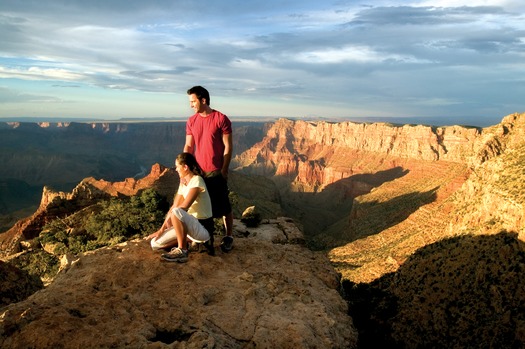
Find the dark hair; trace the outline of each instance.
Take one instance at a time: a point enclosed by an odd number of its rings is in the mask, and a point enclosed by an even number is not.
[[[209,93],[204,87],[200,86],[195,86],[189,89],[188,88],[187,94],[190,95],[195,94],[199,101],[202,101],[202,99],[205,99],[208,106],[210,106],[211,100],[210,102],[210,97]]]
[[[196,175],[203,176],[203,173],[195,158],[191,153],[184,152],[177,155],[176,161],[177,161],[182,165],[187,165],[190,171]]]

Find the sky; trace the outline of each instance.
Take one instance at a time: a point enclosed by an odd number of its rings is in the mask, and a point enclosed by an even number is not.
[[[488,119],[497,123],[507,114],[525,111],[525,0],[434,0],[412,1],[350,0],[252,1],[244,0],[198,1],[176,0],[0,0],[0,117],[50,117],[103,119],[138,118],[181,118],[191,114],[186,90],[195,85],[205,86],[211,94],[211,106],[232,117],[345,118],[383,118],[406,117],[469,119],[472,124]]]

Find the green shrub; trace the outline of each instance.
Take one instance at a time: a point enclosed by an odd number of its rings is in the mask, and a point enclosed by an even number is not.
[[[149,235],[161,226],[166,212],[168,208],[168,204],[165,198],[161,196],[152,189],[144,190],[139,196],[131,197],[129,201],[113,198],[111,200],[101,203],[102,209],[100,213],[90,216],[85,226],[88,235],[94,236],[99,243],[106,244],[112,244]]]
[[[96,209],[90,209],[90,216],[73,219],[73,215],[64,219],[55,219],[44,227],[38,239],[42,245],[54,244],[54,254],[61,255],[69,252],[75,254],[122,242],[131,239],[146,236],[153,232],[161,226],[169,205],[165,198],[161,196],[153,189],[148,189],[143,191],[138,195],[128,198],[115,198],[97,203]],[[70,234],[73,227],[83,233]]]
[[[57,257],[42,250],[37,250],[30,253],[26,253],[19,256],[10,261],[11,264],[18,268],[26,271],[30,275],[35,277],[44,278],[53,278],[57,274],[59,266],[59,260]]]

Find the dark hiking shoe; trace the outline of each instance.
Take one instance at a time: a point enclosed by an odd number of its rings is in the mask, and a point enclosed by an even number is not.
[[[188,244],[188,251],[191,252],[200,252],[200,244],[194,241]]]
[[[231,236],[224,236],[220,245],[222,251],[226,253],[230,252],[232,250],[233,246],[233,237]]]
[[[177,247],[172,249],[169,253],[162,254],[161,256],[164,260],[172,262],[175,262],[184,263],[188,261],[188,252]]]
[[[215,256],[215,249],[213,243],[209,240],[205,242],[204,243],[204,247],[206,248],[206,252],[211,256]]]

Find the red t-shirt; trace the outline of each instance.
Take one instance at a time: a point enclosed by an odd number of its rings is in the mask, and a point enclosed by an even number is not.
[[[210,172],[222,169],[224,150],[225,148],[222,136],[226,134],[232,134],[231,122],[227,116],[218,111],[214,110],[206,118],[197,113],[189,118],[186,125],[186,135],[192,135],[195,143],[194,152],[195,157],[202,170],[206,172]]]

